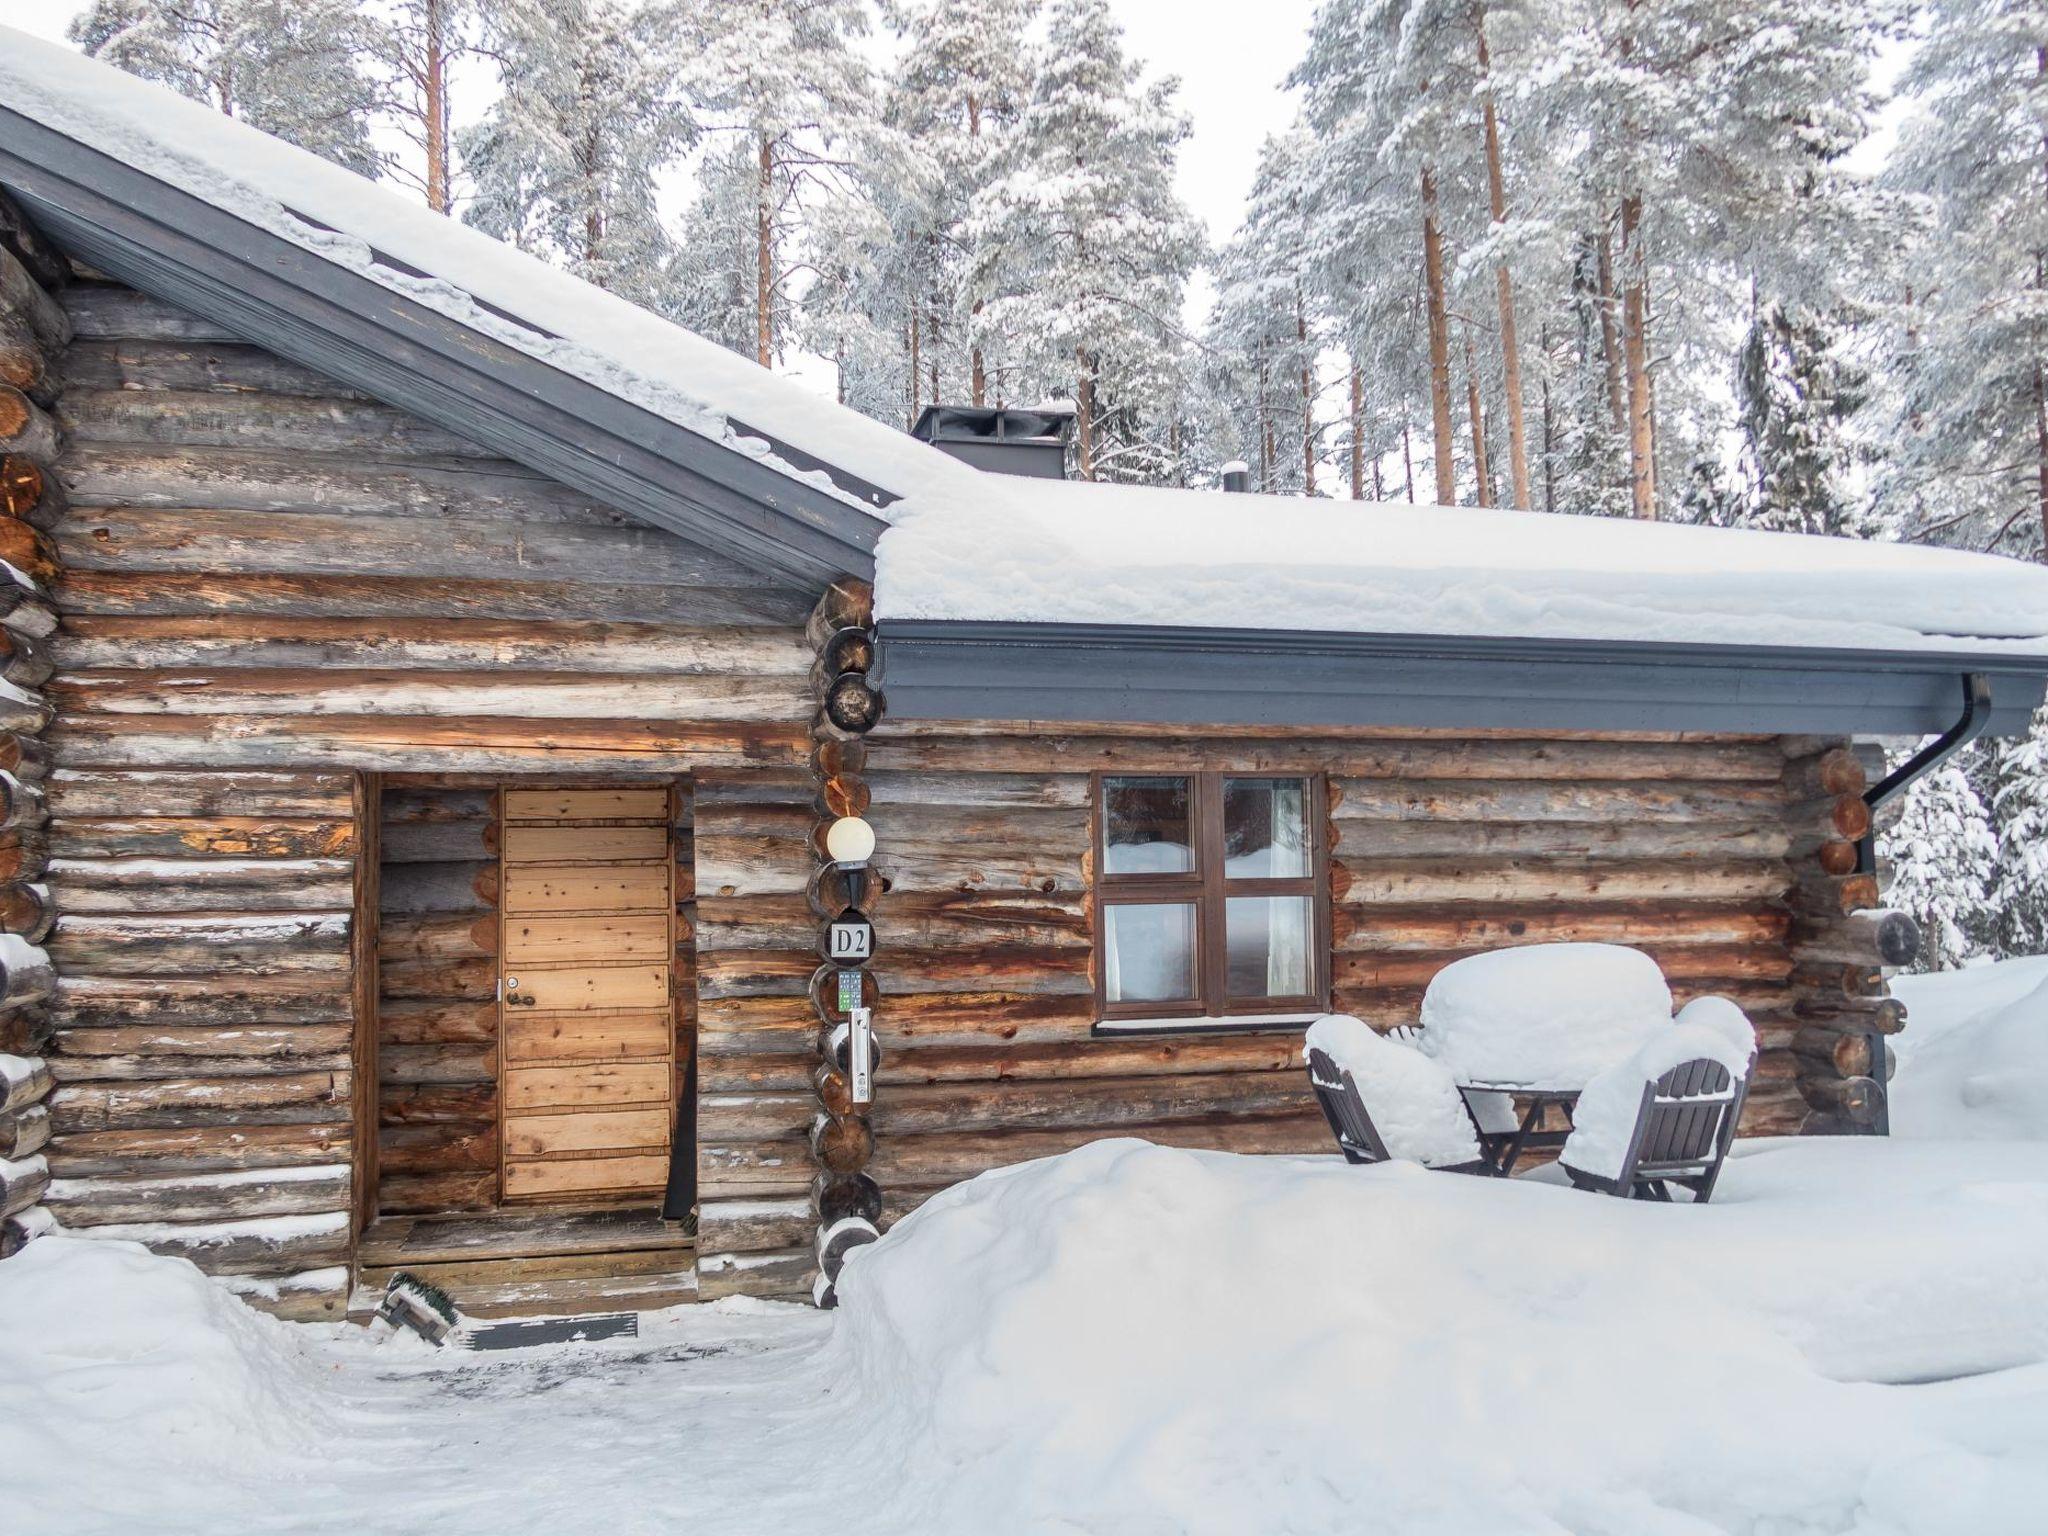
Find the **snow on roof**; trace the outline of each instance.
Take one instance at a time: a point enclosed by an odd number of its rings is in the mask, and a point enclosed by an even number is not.
[[[969,468],[910,436],[837,404],[733,352],[393,191],[171,91],[63,47],[0,26],[0,100],[7,108],[705,437],[774,463],[768,437],[896,495],[973,483]],[[792,477],[831,490],[826,475],[781,465]]]
[[[1923,546],[1565,515],[1257,496],[987,476],[973,502],[919,496],[900,506],[877,548],[877,612],[880,618],[1246,629],[2036,655],[2048,653],[2048,568],[2011,559]]]

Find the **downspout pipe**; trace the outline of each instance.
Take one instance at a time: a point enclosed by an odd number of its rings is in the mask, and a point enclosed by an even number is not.
[[[1960,677],[1964,705],[1960,718],[1949,728],[1866,791],[1863,797],[1871,813],[1871,829],[1857,843],[1857,873],[1876,873],[1876,816],[1883,808],[1910,788],[1912,784],[1944,763],[1985,734],[1992,720],[1992,690],[1988,674],[1967,672]],[[1889,1082],[1880,1072],[1879,1113],[1871,1134],[1889,1135]],[[1873,1031],[1869,1040],[1874,1064],[1887,1062],[1889,1047],[1882,1035]]]

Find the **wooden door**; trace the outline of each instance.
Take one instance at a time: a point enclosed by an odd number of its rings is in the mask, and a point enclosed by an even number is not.
[[[601,788],[507,788],[502,791],[501,841],[500,1054],[502,1194],[506,1203],[608,1201],[632,1197],[659,1198],[666,1184],[675,1111],[673,965],[675,937],[670,792],[661,786]]]

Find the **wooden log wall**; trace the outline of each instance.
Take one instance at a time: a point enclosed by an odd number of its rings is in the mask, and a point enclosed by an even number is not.
[[[42,945],[56,912],[47,881],[47,748],[41,737],[53,714],[43,689],[52,672],[46,644],[57,622],[48,592],[57,569],[47,529],[62,505],[54,468],[59,449],[51,366],[70,340],[70,321],[56,298],[69,268],[32,233],[17,209],[0,194],[0,1259],[51,1229],[49,1140],[54,1120],[49,1100],[56,1078],[51,1066],[53,967]]]
[[[1328,1135],[1301,1073],[1299,1030],[1093,1037],[1091,772],[1325,772],[1329,781],[1334,1005],[1384,1027],[1415,1020],[1428,979],[1455,957],[1509,944],[1577,940],[1638,944],[1665,968],[1679,1003],[1713,992],[1734,998],[1758,1024],[1763,1047],[1744,1126],[1752,1135],[1818,1128],[1804,1083],[1813,1036],[1795,987],[1793,850],[1814,856],[1801,769],[1777,738],[1579,738],[1380,732],[1205,737],[1022,725],[1011,733],[884,720],[860,745],[862,794],[879,842],[872,996],[882,1048],[867,1168],[893,1219],[939,1188],[988,1168],[1124,1133],[1184,1146],[1275,1152],[1327,1151]],[[703,779],[699,806],[704,1068],[704,1283],[716,1293],[758,1271],[792,1287],[814,1219],[807,1134],[822,1105],[812,1081],[815,1016],[790,1001],[816,968],[816,915],[801,899],[809,864],[800,840],[817,822],[812,783],[795,774]]]
[[[57,293],[71,344],[48,350],[37,403],[62,440],[53,465],[5,464],[7,508],[34,520],[0,547],[52,586],[64,629],[52,640],[51,827],[18,832],[10,871],[29,878],[47,849],[60,974],[48,1156],[62,1218],[187,1253],[285,1313],[326,1316],[339,1305],[352,1228],[378,1192],[357,1178],[351,1109],[384,1123],[360,1155],[381,1165],[387,1211],[473,1206],[481,1168],[458,1166],[493,1085],[473,987],[492,959],[466,952],[481,850],[455,846],[481,827],[454,776],[670,780],[700,769],[802,771],[811,704],[802,624],[815,595],[783,590],[733,561],[656,530],[135,292],[81,275]],[[379,954],[358,954],[350,919],[357,852],[382,840]],[[0,678],[33,670],[36,599],[0,586],[11,639]],[[383,991],[394,1016],[356,1048],[382,1058],[377,1082],[351,1082],[351,1034]],[[33,727],[42,715],[34,696],[0,701],[1,724]],[[32,781],[45,758],[24,736],[15,773]],[[0,895],[0,921],[32,921],[25,899]],[[364,787],[388,774],[388,823]],[[438,798],[405,775],[447,779]]]

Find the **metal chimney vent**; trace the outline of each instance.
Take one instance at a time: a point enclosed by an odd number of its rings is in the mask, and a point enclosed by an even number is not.
[[[1075,417],[1071,410],[1052,408],[1029,409],[935,405],[924,408],[912,430],[912,435],[977,468],[993,472],[1043,478],[1065,478],[1067,436]]]

